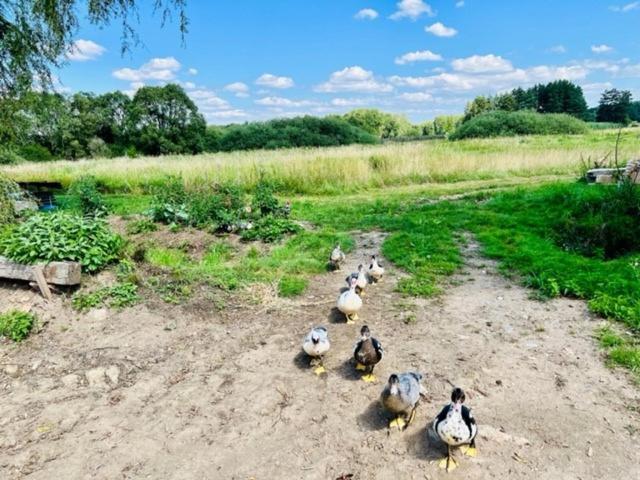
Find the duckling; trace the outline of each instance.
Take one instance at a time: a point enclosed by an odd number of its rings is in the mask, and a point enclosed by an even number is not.
[[[379,264],[375,255],[371,255],[371,263],[369,269],[369,275],[372,280],[376,283],[381,280],[384,274],[384,268]]]
[[[353,324],[358,318],[357,312],[362,308],[362,298],[355,292],[357,279],[352,278],[349,289],[340,294],[337,301],[337,307],[341,312],[345,314],[348,324]]]
[[[356,369],[366,371],[365,375],[363,375],[362,380],[366,382],[375,382],[376,378],[373,374],[373,370],[376,364],[382,360],[383,354],[383,348],[379,341],[372,337],[370,331],[369,327],[366,325],[361,328],[361,338],[356,345],[354,352],[354,357],[357,363]]]
[[[442,459],[439,463],[439,467],[448,471],[452,471],[457,467],[457,463],[451,454],[451,447],[466,445],[467,447],[464,453],[469,456],[474,457],[477,455],[475,440],[477,433],[477,424],[469,408],[463,405],[466,398],[464,391],[460,388],[454,388],[451,397],[451,403],[445,406],[433,422],[433,428],[443,442],[447,443],[447,457]]]
[[[311,357],[311,366],[316,365],[314,372],[316,375],[320,375],[326,371],[323,365],[323,358],[330,348],[330,343],[327,329],[323,326],[318,326],[313,328],[305,337],[302,347],[306,354]]]
[[[340,245],[338,242],[331,253],[330,257],[329,262],[331,266],[334,270],[339,270],[341,265],[345,262],[345,256],[341,249]]]
[[[392,374],[389,378],[388,382],[381,395],[381,402],[386,410],[396,415],[396,418],[389,423],[389,428],[396,426],[401,430],[405,430],[415,417],[415,413],[422,390],[420,383],[423,375],[413,372],[398,374]]]
[[[350,274],[346,279],[347,285],[350,287],[351,279],[356,278],[356,291],[361,297],[364,296],[364,292],[368,282],[364,267],[361,263],[358,267],[358,271]]]

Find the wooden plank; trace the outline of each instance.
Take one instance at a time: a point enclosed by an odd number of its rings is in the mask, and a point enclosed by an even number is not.
[[[77,262],[52,262],[45,265],[41,265],[44,278],[47,283],[55,285],[71,286],[72,285],[79,285],[81,281],[81,265]],[[26,265],[17,263],[0,256],[0,278],[28,281],[38,281],[34,272],[33,265]]]
[[[32,269],[34,275],[37,283],[43,296],[48,300],[52,299],[51,291],[45,279],[43,268],[41,265],[35,265]]]

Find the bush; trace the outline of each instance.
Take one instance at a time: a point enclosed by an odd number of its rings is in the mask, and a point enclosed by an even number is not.
[[[0,336],[4,336],[18,343],[27,337],[34,326],[36,319],[35,315],[31,313],[17,310],[11,310],[0,315]]]
[[[629,182],[624,182],[619,185],[610,187],[586,186],[572,190],[569,194],[560,194],[552,200],[563,206],[561,217],[555,222],[554,229],[557,243],[568,249],[586,256],[611,259],[640,249],[640,188]]]
[[[242,231],[241,236],[243,240],[248,241],[261,240],[265,242],[274,242],[280,240],[286,235],[297,233],[301,231],[301,227],[295,223],[285,218],[280,218],[271,215],[259,218],[253,225],[252,228]]]
[[[111,150],[107,145],[105,141],[98,137],[94,137],[89,141],[87,146],[89,154],[92,158],[107,158],[111,156]]]
[[[7,235],[0,240],[0,253],[18,262],[29,264],[39,262],[64,261],[76,261],[80,263],[84,271],[93,273],[103,268],[108,264],[118,258],[122,243],[120,237],[111,232],[106,222],[100,219],[86,218],[61,212],[35,214],[22,223],[11,229]]]
[[[182,179],[177,176],[167,176],[156,185],[152,186],[151,190],[153,197],[150,213],[153,220],[159,222],[169,224],[173,223],[188,224],[189,218],[186,210],[187,194]]]
[[[584,122],[566,114],[543,114],[527,111],[508,112],[502,111],[494,111],[479,115],[464,123],[449,137],[453,140],[457,140],[469,138],[479,138],[505,136],[526,135],[577,134],[587,133],[589,129],[588,125]]]
[[[28,161],[39,162],[44,162],[53,160],[53,157],[50,151],[45,147],[41,145],[37,144],[33,144],[29,145],[26,145],[20,148],[19,153],[21,157]]]
[[[251,206],[253,213],[261,216],[272,215],[276,215],[282,210],[278,200],[275,196],[273,187],[270,183],[263,179],[261,179],[256,186]]]
[[[22,157],[10,148],[0,148],[0,165],[12,165],[20,163],[24,161]]]
[[[107,214],[107,208],[103,198],[98,189],[97,179],[91,175],[81,177],[74,181],[71,185],[68,193],[76,197],[78,206],[83,215],[92,216],[101,216]]]
[[[15,212],[12,200],[14,197],[20,193],[20,188],[16,183],[0,174],[0,226],[13,222],[15,218]]]

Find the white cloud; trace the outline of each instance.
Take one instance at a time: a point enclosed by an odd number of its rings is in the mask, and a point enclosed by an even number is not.
[[[600,44],[602,45],[592,45],[591,47],[591,51],[598,54],[612,52],[613,48],[605,44]]]
[[[434,53],[429,50],[424,50],[420,51],[410,52],[405,54],[395,59],[395,63],[399,65],[421,61],[442,61],[442,56]]]
[[[283,76],[277,76],[269,73],[265,73],[258,78],[255,82],[258,86],[259,85],[272,88],[282,89],[286,89],[290,88],[294,86],[294,82],[292,78]]]
[[[244,111],[239,109],[231,109],[229,110],[223,110],[219,111],[205,112],[204,115],[207,120],[211,120],[215,122],[222,120],[226,120],[244,118],[249,115]]]
[[[242,82],[235,82],[225,86],[223,90],[233,93],[237,97],[244,98],[249,96],[249,86]]]
[[[255,103],[262,106],[277,107],[290,107],[295,108],[306,107],[310,106],[319,105],[318,103],[313,101],[303,100],[297,101],[282,97],[270,96],[272,97],[267,97],[256,100]]]
[[[133,82],[138,82],[146,80],[151,80],[168,81],[174,79],[177,71],[181,68],[181,64],[173,57],[167,57],[163,58],[154,58],[144,64],[138,69],[125,68],[114,70],[112,74],[116,79],[125,80]]]
[[[490,54],[485,56],[475,55],[465,58],[457,59],[452,62],[452,66],[455,71],[470,73],[504,72],[512,71],[513,69],[511,62],[500,56]]]
[[[419,103],[431,101],[433,100],[433,96],[426,92],[415,92],[411,93],[404,93],[398,96],[401,100],[413,103]]]
[[[372,20],[376,19],[379,15],[377,11],[373,9],[369,8],[365,8],[356,13],[354,17],[355,18],[359,20]]]
[[[335,98],[331,100],[331,105],[338,107],[347,107],[362,106],[370,104],[371,99],[350,98]]]
[[[567,51],[566,47],[562,45],[555,45],[549,49],[550,52],[560,54],[566,53]]]
[[[438,22],[426,27],[425,26],[425,31],[439,37],[451,37],[456,36],[458,32],[455,28],[447,27],[440,22]]]
[[[188,89],[195,89],[196,87],[195,83],[187,81],[183,83],[183,86]]]
[[[456,7],[457,8],[461,8],[465,6],[465,1],[463,0],[459,0],[461,1],[457,1],[455,5]]]
[[[198,70],[194,68],[189,68],[188,71],[189,74],[192,75],[196,75],[198,74]]]
[[[331,74],[329,81],[316,86],[314,90],[318,92],[329,93],[344,91],[375,93],[389,92],[393,90],[392,86],[376,79],[371,71],[366,70],[359,66],[351,66]]]
[[[219,97],[211,90],[204,88],[193,90],[187,92],[190,98],[191,97],[201,110],[225,109],[229,109],[230,107],[229,103],[225,100]]]
[[[435,16],[435,13],[430,5],[421,0],[401,0],[397,5],[397,11],[390,16],[391,19],[398,20],[405,18],[409,18],[415,20],[425,13],[430,17]]]
[[[72,45],[67,53],[66,58],[71,61],[81,61],[95,60],[105,52],[106,48],[90,40],[78,39]]]
[[[508,72],[495,72],[483,74],[459,73],[443,73],[435,75],[420,77],[411,77],[393,76],[388,80],[396,86],[423,89],[427,88],[444,91],[458,91],[497,92],[520,86],[526,86],[560,79],[575,80],[583,79],[589,74],[589,69],[579,65],[558,67],[542,65],[524,69],[514,69]]]
[[[640,9],[640,1],[636,1],[628,4],[617,6],[611,6],[610,9],[611,10],[615,12],[623,13],[627,13],[627,12]]]

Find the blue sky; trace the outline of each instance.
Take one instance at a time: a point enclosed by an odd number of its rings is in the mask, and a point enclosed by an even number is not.
[[[188,0],[189,33],[182,44],[176,23],[160,26],[160,19],[142,8],[137,30],[144,44],[121,56],[120,49],[121,32],[118,23],[100,30],[85,22],[78,31],[76,49],[69,54],[67,64],[57,72],[63,92],[121,90],[131,94],[142,85],[159,85],[169,82],[181,83],[211,123],[230,123],[306,114],[321,115],[340,113],[359,107],[373,107],[405,115],[414,121],[428,120],[438,115],[462,112],[467,101],[479,94],[493,94],[516,87],[566,78],[582,85],[589,103],[595,105],[603,89],[613,87],[629,89],[640,99],[640,0],[440,0],[246,0],[222,1]]]

